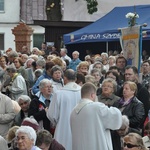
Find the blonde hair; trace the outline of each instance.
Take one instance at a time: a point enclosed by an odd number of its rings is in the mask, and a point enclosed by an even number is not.
[[[88,96],[93,92],[94,92],[95,94],[97,89],[95,85],[89,82],[87,83],[86,83],[82,86],[81,91],[81,97],[84,98]]]
[[[89,65],[87,61],[83,61],[79,63],[78,68],[84,67],[88,67],[86,68],[89,69]]]
[[[63,60],[59,57],[55,57],[50,60],[56,65],[59,65],[57,66],[63,67]]]
[[[124,81],[123,87],[127,84],[128,84],[131,90],[131,91],[135,91],[134,95],[136,95],[137,91],[137,87],[136,83],[135,83],[131,81],[126,81],[125,83]]]
[[[10,142],[17,136],[15,135],[17,130],[19,129],[19,126],[14,126],[12,127],[8,130],[8,133],[6,137],[7,141]]]
[[[97,83],[95,77],[91,75],[86,75],[85,78],[85,83],[89,82],[95,85],[96,87]]]
[[[144,144],[142,138],[139,134],[135,133],[130,133],[123,138],[125,142],[130,142],[134,145],[140,146],[139,147],[143,150],[147,150],[147,149]]]
[[[104,83],[112,83],[114,92],[113,92],[114,94],[117,90],[117,83],[114,79],[108,78],[107,78],[103,80],[102,85],[103,87]]]

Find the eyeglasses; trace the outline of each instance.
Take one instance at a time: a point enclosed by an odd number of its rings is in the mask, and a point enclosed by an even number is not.
[[[138,147],[138,145],[134,145],[129,143],[124,143],[124,147],[128,146],[126,147],[129,148]]]
[[[103,85],[102,84],[102,88],[112,88],[114,87],[107,85],[109,86]]]

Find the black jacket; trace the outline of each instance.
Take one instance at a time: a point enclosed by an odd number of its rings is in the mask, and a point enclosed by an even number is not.
[[[122,115],[126,115],[128,117],[130,125],[129,123],[129,126],[132,128],[138,129],[143,127],[144,122],[145,118],[143,117],[145,117],[145,113],[143,104],[135,97],[133,97],[131,101],[128,105],[126,105],[122,112]],[[120,99],[119,101],[115,102],[113,106],[118,108],[120,109],[122,108],[122,104],[120,103]]]
[[[148,112],[150,108],[150,96],[148,90],[139,83],[137,83],[137,89],[138,89],[136,97],[139,99],[137,100],[139,100],[143,103],[145,111],[145,119],[148,115]],[[123,88],[122,88],[118,91],[120,92],[116,92],[118,93],[117,96],[122,97],[123,92]]]
[[[46,115],[45,109],[46,107],[46,105],[40,101],[39,102],[39,98],[35,96],[31,102],[29,107],[28,116],[33,116],[36,120],[37,122],[42,121],[43,121],[43,125],[44,129],[48,130],[49,132],[50,130],[50,122]]]

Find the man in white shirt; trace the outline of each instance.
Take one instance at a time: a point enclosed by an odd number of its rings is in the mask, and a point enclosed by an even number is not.
[[[63,60],[68,60],[70,63],[71,59],[67,54],[67,49],[65,48],[61,48],[60,53],[62,61]]]
[[[116,108],[112,107],[108,107],[104,104],[100,102],[95,102],[96,96],[96,87],[91,83],[86,83],[82,86],[81,91],[81,96],[82,98],[78,105],[72,111],[70,120],[72,136],[72,150],[113,150],[112,145],[112,143],[110,133],[110,129],[115,130],[120,128],[122,124],[122,116],[120,110]]]

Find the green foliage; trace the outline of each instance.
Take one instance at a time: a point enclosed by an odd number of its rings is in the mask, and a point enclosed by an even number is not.
[[[97,8],[98,3],[97,0],[86,0],[87,2],[87,7],[89,15],[90,14],[94,14],[92,13],[97,12],[98,9]]]

